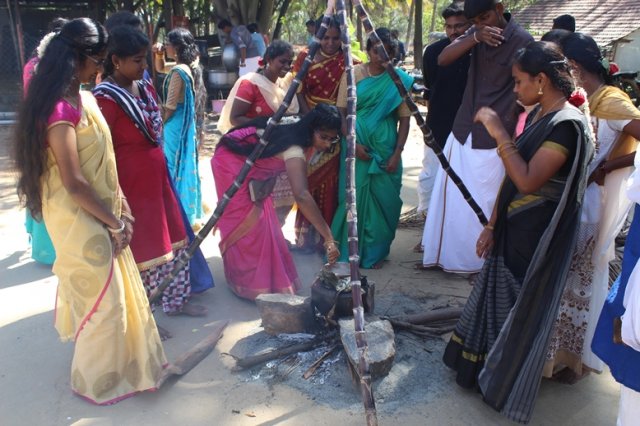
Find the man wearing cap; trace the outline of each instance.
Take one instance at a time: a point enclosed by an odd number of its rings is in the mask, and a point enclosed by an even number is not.
[[[444,148],[445,155],[487,217],[490,217],[504,173],[504,167],[496,152],[496,143],[481,124],[473,122],[476,113],[482,106],[489,106],[497,112],[509,133],[513,134],[517,123],[518,109],[513,91],[514,83],[511,73],[511,59],[516,51],[533,41],[532,36],[519,26],[504,9],[502,2],[498,0],[467,0],[464,5],[464,14],[473,24],[464,34],[456,39],[442,51],[438,58],[438,66],[448,66],[466,54],[471,54],[470,66],[463,98]],[[423,268],[438,267],[449,272],[468,274],[476,273],[482,268],[483,260],[476,255],[475,242],[482,229],[481,223],[458,189],[440,166],[436,175],[433,192],[430,200],[422,243],[424,247]]]

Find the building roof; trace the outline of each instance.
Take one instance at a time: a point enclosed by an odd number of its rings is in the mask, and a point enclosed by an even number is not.
[[[560,15],[569,14],[575,18],[577,31],[585,33],[593,37],[600,46],[607,46],[629,34],[640,27],[640,2],[636,0],[542,0],[519,11],[514,13],[516,20],[525,28],[535,34],[543,34],[551,29],[554,18]]]

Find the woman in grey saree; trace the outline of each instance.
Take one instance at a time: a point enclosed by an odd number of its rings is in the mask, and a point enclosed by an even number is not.
[[[445,364],[457,371],[456,383],[467,388],[479,387],[485,402],[512,420],[527,423],[530,419],[540,383],[547,344],[558,307],[570,261],[586,180],[586,165],[592,153],[587,121],[581,112],[567,102],[573,90],[568,63],[554,45],[536,41],[517,53],[513,67],[516,94],[523,105],[540,105],[530,114],[526,129],[513,143],[494,111],[488,108],[481,108],[476,117],[496,140],[499,154],[505,166],[506,174],[490,221],[478,238],[477,253],[487,258],[443,356]]]

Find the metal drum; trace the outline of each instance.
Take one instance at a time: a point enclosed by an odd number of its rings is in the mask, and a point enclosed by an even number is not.
[[[239,53],[233,44],[228,44],[224,46],[222,57],[222,62],[227,71],[234,72],[238,70],[240,56],[239,58]]]

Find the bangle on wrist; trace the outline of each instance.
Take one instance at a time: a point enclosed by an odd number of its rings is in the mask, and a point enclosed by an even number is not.
[[[117,228],[111,228],[108,226],[106,227],[108,231],[112,234],[117,234],[122,233],[125,229],[125,224],[123,220],[118,219],[119,227]]]
[[[488,223],[488,224],[484,226],[484,228],[489,230],[492,231],[494,230],[494,226],[492,224]]]
[[[325,249],[329,250],[328,249],[330,245],[336,245],[336,244],[335,240],[328,240],[330,241],[325,241],[323,245]]]
[[[477,31],[474,31],[473,34],[473,38],[476,44],[479,44],[480,42],[477,37],[476,35]]]
[[[134,222],[134,218],[132,215],[125,211],[124,210],[121,214],[121,218],[122,220],[126,220],[132,223]]]

